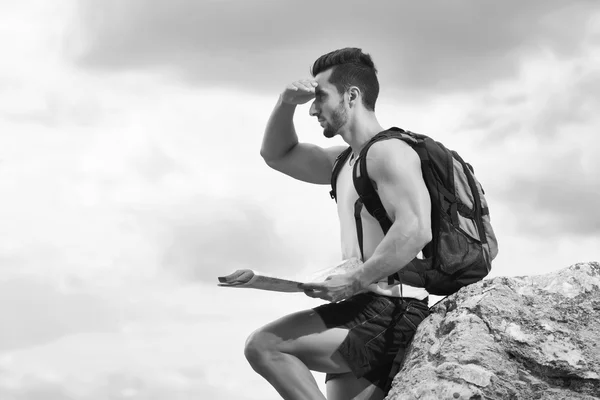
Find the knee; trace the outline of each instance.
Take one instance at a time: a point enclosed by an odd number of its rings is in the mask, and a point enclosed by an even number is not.
[[[247,338],[244,349],[244,354],[248,362],[255,368],[263,365],[268,358],[269,354],[275,351],[275,339],[269,333],[259,330],[254,332]]]

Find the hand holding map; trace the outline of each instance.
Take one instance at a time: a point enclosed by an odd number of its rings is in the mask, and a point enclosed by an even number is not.
[[[360,260],[353,258],[344,261],[336,266],[319,271],[314,276],[302,281],[280,278],[260,273],[250,269],[240,269],[226,276],[218,277],[219,282],[218,286],[226,287],[247,288],[283,292],[303,292],[304,290],[299,287],[302,283],[311,282],[324,281],[327,277],[335,275],[343,274],[350,270],[356,268],[362,264]]]

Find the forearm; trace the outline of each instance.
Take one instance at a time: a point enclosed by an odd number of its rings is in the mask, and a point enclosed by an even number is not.
[[[294,128],[293,119],[296,105],[289,104],[283,102],[281,96],[275,106],[267,123],[260,153],[263,158],[267,161],[275,161],[283,156],[298,143],[298,138]]]
[[[372,256],[359,268],[355,271],[354,278],[359,281],[362,287],[366,287],[371,284],[386,278],[403,268],[411,261],[415,258],[425,245],[431,240],[429,231],[423,228],[417,228],[409,230],[395,222],[375,250]]]

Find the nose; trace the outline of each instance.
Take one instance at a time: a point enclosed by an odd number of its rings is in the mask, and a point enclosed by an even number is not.
[[[314,100],[311,104],[309,111],[309,115],[312,116],[317,116],[317,108],[315,104],[315,102]]]

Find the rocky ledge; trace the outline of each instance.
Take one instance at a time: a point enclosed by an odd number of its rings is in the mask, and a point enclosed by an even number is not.
[[[432,314],[420,325],[405,359],[402,369],[395,378],[387,400],[502,399],[545,399],[600,399],[600,263],[588,262],[543,275],[518,277],[495,277],[466,287],[432,307]]]

